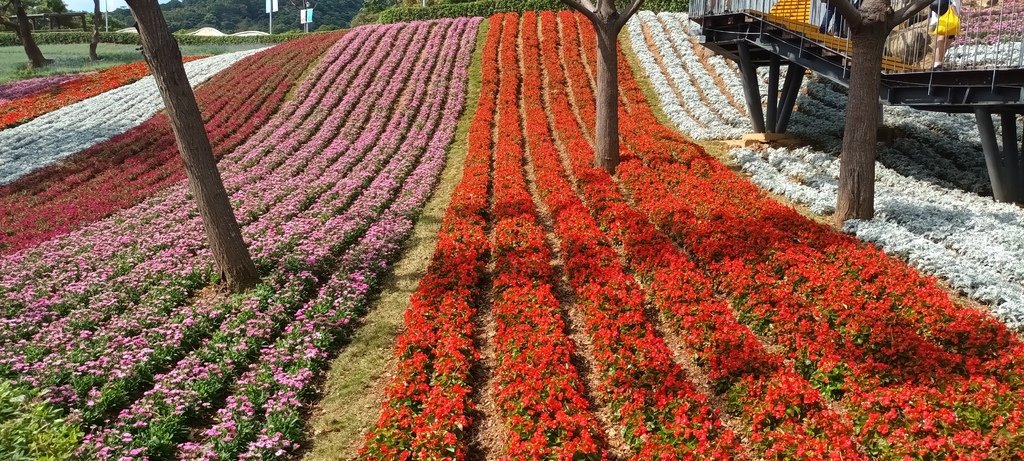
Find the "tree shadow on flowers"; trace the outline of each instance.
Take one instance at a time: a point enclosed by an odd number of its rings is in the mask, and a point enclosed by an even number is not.
[[[962,114],[946,114],[916,110],[903,107],[886,107],[884,119],[885,126],[892,130],[892,140],[878,144],[878,158],[880,163],[900,174],[946,188],[955,188],[985,196],[992,194],[984,158],[973,117]],[[815,147],[838,156],[841,146],[847,99],[845,89],[822,79],[814,79],[807,84],[807,92],[799,97],[789,130],[807,140]]]

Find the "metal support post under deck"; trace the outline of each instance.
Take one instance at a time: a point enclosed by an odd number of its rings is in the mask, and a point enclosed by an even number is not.
[[[804,77],[806,69],[798,64],[790,63],[787,67],[787,72],[784,84],[782,90],[782,97],[779,103],[779,117],[774,131],[780,133],[786,132]]]
[[[739,59],[739,65],[743,82],[745,97],[753,128],[755,133],[762,133],[766,132],[764,115],[762,110],[759,86],[756,73],[756,69],[751,59],[749,45],[745,42],[738,43]]]
[[[1000,114],[1002,123],[1002,147],[997,141],[991,110],[984,108],[976,108],[975,112],[979,133],[994,196],[997,201],[1006,202],[1024,203],[1024,166],[1021,162],[1020,150],[1017,144],[1017,117],[1015,113],[1009,112]]]
[[[770,58],[768,81],[767,91],[768,91],[766,122],[766,126],[767,132],[773,133],[777,132],[779,89],[780,59],[779,56],[773,54]]]

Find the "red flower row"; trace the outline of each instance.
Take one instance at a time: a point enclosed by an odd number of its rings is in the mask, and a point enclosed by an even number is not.
[[[66,160],[35,171],[10,184],[0,186],[0,208],[7,210],[0,218],[0,252],[9,253],[76,229],[137,203],[167,186],[184,178],[184,171],[166,115],[159,114],[137,127],[77,154]],[[243,60],[215,76],[197,89],[196,96],[204,115],[207,130],[215,154],[218,158],[234,149],[264,125],[283,103],[287,94],[308,66],[339,38],[339,34],[325,34],[287,42]]]
[[[145,63],[141,61],[116,66],[67,82],[57,86],[0,104],[0,129],[23,123],[44,114],[138,80],[147,75],[149,71]],[[203,56],[190,56],[183,58],[183,62],[199,59]]]
[[[745,325],[739,324],[727,303],[715,299],[711,284],[687,257],[624,199],[609,175],[589,167],[594,150],[583,140],[579,125],[573,120],[570,105],[556,78],[552,80],[552,109],[560,138],[564,138],[577,181],[595,216],[623,247],[631,265],[646,282],[654,304],[693,352],[697,363],[706,370],[716,392],[725,396],[728,406],[746,422],[759,456],[792,459],[822,457],[824,453],[847,459],[856,459],[861,456],[854,446],[852,424],[827,408],[819,392],[785,365],[781,356],[769,352]],[[633,102],[637,108],[633,113],[623,113],[620,123],[623,128],[635,126],[650,129],[658,124],[641,99]],[[573,94],[586,94],[589,90],[589,78],[582,68],[573,73]],[[619,85],[627,92],[635,82],[624,77]]]
[[[523,133],[519,107],[520,67],[516,45],[520,18],[516,13],[505,14],[502,41],[500,47],[500,77],[492,207],[494,257],[492,311],[496,326],[494,358],[496,363],[494,373],[495,401],[510,432],[505,455],[512,459],[585,459],[602,457],[600,423],[588,409],[580,375],[571,361],[575,346],[567,336],[559,301],[555,297],[552,285],[555,275],[550,264],[553,255],[545,240],[545,232],[538,222],[524,171]],[[523,47],[536,53],[536,15],[529,14],[523,17]],[[522,86],[523,93],[540,88],[538,82],[527,77]],[[523,66],[535,66],[536,55],[523,58]],[[535,146],[532,134],[528,138],[531,151]]]
[[[903,262],[887,257],[878,250],[804,218],[791,209],[771,200],[749,183],[682,138],[658,125],[641,103],[633,103],[622,129],[627,143],[640,158],[627,158],[620,167],[620,180],[650,219],[693,255],[695,261],[710,276],[705,285],[726,295],[743,323],[781,347],[785,359],[823,395],[844,405],[850,414],[858,441],[869,456],[945,456],[974,458],[996,453],[1020,453],[1022,443],[1019,436],[1024,420],[1021,373],[1024,348],[1000,323],[964,306],[957,306],[931,279],[920,276]],[[627,75],[623,88],[627,100],[643,101],[642,94]]]
[[[470,124],[463,176],[455,190],[439,231],[436,250],[405,315],[406,330],[399,336],[396,348],[398,362],[394,377],[388,387],[382,413],[374,429],[369,434],[361,457],[369,459],[465,459],[467,445],[464,434],[470,423],[470,368],[479,353],[473,341],[474,304],[481,294],[480,284],[490,247],[486,232],[489,197],[492,137],[498,86],[498,47],[503,21],[497,16],[491,18],[481,60],[482,76],[479,103]]]
[[[688,457],[730,459],[741,457],[740,443],[733,433],[723,426],[703,395],[690,382],[663,339],[658,336],[645,313],[643,289],[624,269],[610,240],[598,226],[566,177],[559,154],[551,134],[544,97],[550,102],[552,120],[556,127],[573,125],[575,132],[557,132],[567,152],[587,158],[581,168],[597,172],[591,165],[593,153],[578,125],[566,98],[565,77],[559,63],[559,55],[564,53],[567,70],[574,76],[588,79],[580,61],[573,59],[580,47],[575,18],[568,12],[561,15],[561,54],[557,46],[559,25],[554,12],[543,12],[539,23],[544,40],[538,41],[536,19],[533,13],[525,13],[523,40],[525,72],[524,101],[530,154],[536,166],[538,188],[554,220],[554,230],[561,244],[569,281],[577,296],[576,304],[581,311],[585,329],[590,334],[596,371],[600,376],[602,396],[625,429],[626,442],[639,459]],[[541,74],[542,61],[549,87],[544,91],[545,82]],[[591,100],[579,107],[593,105]]]

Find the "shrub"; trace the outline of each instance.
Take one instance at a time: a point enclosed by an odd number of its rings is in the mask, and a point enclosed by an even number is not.
[[[299,37],[299,33],[285,33],[263,36],[209,36],[175,35],[180,45],[224,44],[279,43]],[[37,44],[86,44],[90,42],[91,32],[43,32],[32,34]],[[135,45],[140,43],[137,35],[132,33],[101,32],[99,40],[103,43],[126,44]],[[0,46],[20,46],[20,42],[14,33],[0,33]]]
[[[497,13],[553,10],[562,10],[568,8],[558,0],[482,0],[465,3],[451,3],[422,7],[393,7],[380,13],[378,19],[379,23],[391,23],[454,17],[476,16],[487,17]],[[656,11],[686,11],[690,0],[646,0],[643,8]]]
[[[34,460],[70,460],[83,434],[78,426],[65,420],[61,411],[45,403],[39,401],[35,391],[18,387],[6,381],[0,381],[0,458],[11,461]]]

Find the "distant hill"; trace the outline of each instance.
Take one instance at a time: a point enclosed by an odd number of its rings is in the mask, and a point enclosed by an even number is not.
[[[268,16],[265,12],[265,0],[172,0],[161,5],[168,25],[172,31],[193,30],[203,27],[214,27],[225,33],[231,33],[248,30],[266,31],[268,27]],[[309,0],[309,4],[313,6],[314,15],[310,31],[320,28],[329,29],[347,28],[351,20],[362,6],[364,0]],[[294,3],[302,0],[279,0],[279,11],[274,14],[274,33],[280,33],[295,30],[301,30],[302,26],[299,22],[298,9]],[[112,20],[129,25],[134,23],[127,8],[121,8],[110,13]]]

